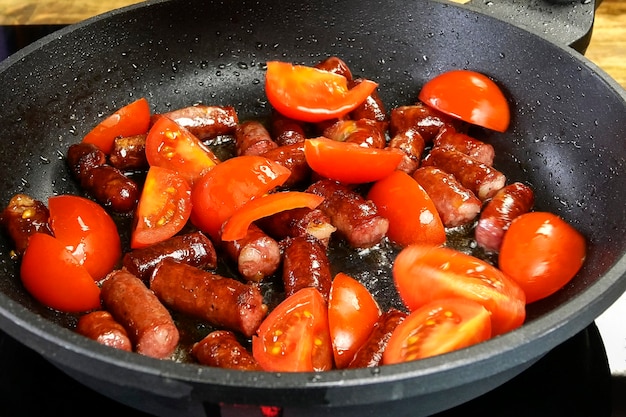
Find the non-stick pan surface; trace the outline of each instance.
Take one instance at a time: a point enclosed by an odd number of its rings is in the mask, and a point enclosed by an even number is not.
[[[106,348],[63,328],[74,319],[42,308],[24,291],[17,276],[18,264],[9,258],[10,243],[4,236],[0,242],[0,327],[82,381],[104,392],[125,392],[122,399],[161,415],[177,412],[203,413],[206,403],[278,404],[284,406],[286,415],[380,415],[393,403],[398,415],[430,414],[479,395],[522,371],[555,346],[587,326],[626,289],[625,228],[626,93],[580,54],[506,23],[459,6],[432,1],[332,1],[299,2],[294,0],[236,1],[175,0],[164,2],[148,2],[64,29],[23,50],[0,65],[0,171],[3,175],[0,198],[4,205],[18,191],[45,201],[50,194],[80,192],[68,173],[63,156],[69,144],[76,142],[104,116],[135,98],[146,96],[156,113],[196,103],[235,105],[241,119],[266,116],[269,110],[263,94],[264,62],[275,59],[312,64],[332,54],[345,59],[356,74],[374,79],[388,108],[414,102],[422,83],[447,69],[466,68],[480,71],[494,78],[503,88],[512,105],[512,123],[508,133],[476,132],[496,147],[496,165],[512,180],[529,182],[537,192],[536,209],[559,213],[588,238],[588,259],[580,274],[558,294],[528,307],[528,321],[522,328],[471,348],[420,361],[374,369],[288,374],[230,371],[153,359]]]

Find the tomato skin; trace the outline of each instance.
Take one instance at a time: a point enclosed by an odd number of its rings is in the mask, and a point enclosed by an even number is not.
[[[131,236],[131,248],[142,248],[167,239],[173,236],[183,228],[189,219],[191,211],[191,186],[183,177],[176,172],[162,167],[154,166],[149,168],[135,215],[134,224]]]
[[[227,160],[217,165],[193,185],[191,198],[192,202],[192,212],[191,217],[192,223],[215,239],[219,239],[222,225],[235,211],[253,198],[263,195],[284,183],[290,176],[290,170],[275,162],[260,156],[238,156]]]
[[[158,166],[178,172],[182,176],[191,184],[216,165],[219,161],[215,154],[190,132],[172,120],[164,116],[160,116],[151,128],[146,139],[145,151],[147,160],[150,166]]]
[[[392,364],[421,359],[450,352],[488,340],[491,336],[491,321],[489,312],[480,304],[471,300],[460,298],[445,298],[432,301],[415,310],[398,325],[392,334],[383,355],[383,364]]]
[[[355,279],[343,273],[339,273],[334,277],[331,287],[328,305],[328,318],[335,362],[336,367],[340,369],[347,367],[358,349],[365,343],[373,329],[381,313],[379,306],[365,286]]]
[[[347,80],[344,76],[331,72],[311,67],[270,60],[267,64],[265,90],[269,103],[280,113],[291,118],[307,122],[318,122],[335,118],[339,118],[349,113],[366,100],[377,87],[377,83],[369,80],[365,80],[351,89],[347,88]]]
[[[67,312],[81,312],[95,309],[100,307],[100,289],[85,267],[66,249],[64,243],[49,235],[42,233],[35,233],[30,237],[28,246],[22,258],[20,270],[21,279],[28,292],[41,303],[56,310]]]
[[[504,236],[498,259],[499,266],[505,273],[519,284],[525,292],[528,303],[547,297],[560,289],[572,279],[583,265],[586,255],[586,242],[583,236],[573,227],[555,214],[544,212],[529,212],[515,218]]]
[[[145,98],[141,98],[119,109],[99,123],[83,138],[83,142],[93,144],[100,148],[105,154],[110,154],[113,148],[115,138],[130,136],[146,133],[149,130],[151,114],[148,102]]]
[[[500,132],[506,131],[510,122],[510,111],[508,102],[499,86],[487,76],[478,72],[467,70],[452,70],[443,73],[426,82],[418,96],[422,102],[442,112],[467,122]]]
[[[374,183],[367,196],[368,199],[374,202],[381,215],[389,220],[389,227],[387,235],[394,242],[402,246],[419,243],[423,244],[442,245],[446,240],[445,228],[433,201],[415,179],[403,171],[395,171],[388,176]]]
[[[382,149],[363,147],[353,143],[337,141],[321,137],[319,138],[305,140],[304,147],[305,158],[311,169],[324,177],[349,184],[367,183],[381,179],[393,172],[401,161],[403,156],[401,151],[394,149]]]
[[[404,248],[398,255],[393,266],[393,274],[394,282],[401,298],[407,307],[412,311],[433,300],[443,298],[466,298],[481,303],[491,314],[493,335],[498,335],[519,327],[525,321],[525,294],[519,285],[500,270],[480,259],[449,248],[423,245],[411,245]]]
[[[330,370],[333,365],[333,356],[329,331],[327,305],[318,289],[310,287],[300,290],[283,301],[267,316],[252,339],[252,351],[254,357],[264,370],[279,372],[302,372]]]
[[[50,225],[54,235],[72,253],[79,263],[85,267],[94,280],[98,280],[102,278],[112,270],[121,257],[121,243],[118,230],[113,220],[105,210],[98,204],[88,199],[73,195],[57,195],[49,198],[48,203],[50,215]]]

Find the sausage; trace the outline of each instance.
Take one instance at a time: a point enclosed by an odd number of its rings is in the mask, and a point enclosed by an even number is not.
[[[424,140],[420,133],[415,129],[409,129],[393,136],[388,145],[388,147],[401,150],[404,154],[402,159],[397,168],[398,169],[410,175],[420,166],[420,162],[426,145]]]
[[[418,169],[414,172],[413,177],[424,189],[429,196],[433,201],[445,227],[454,227],[463,225],[472,221],[479,213],[482,207],[482,202],[468,189],[459,183],[453,175],[433,166],[426,166]]]
[[[357,350],[348,367],[349,368],[359,368],[380,366],[382,360],[382,356],[391,335],[397,326],[404,320],[407,315],[405,312],[392,308],[380,316],[370,335],[364,344]]]
[[[93,196],[100,204],[116,212],[125,213],[134,210],[139,200],[140,192],[138,185],[131,179],[127,177],[118,169],[108,165],[102,165],[89,170],[85,178],[81,180],[81,184],[87,192]]]
[[[52,236],[52,232],[48,222],[49,218],[49,211],[44,203],[25,194],[16,194],[11,199],[6,207],[2,212],[0,216],[0,220],[14,244],[14,250],[17,256],[25,252],[30,236],[35,233],[44,233]]]
[[[379,215],[375,204],[346,186],[328,179],[323,179],[309,186],[306,191],[324,197],[324,201],[318,206],[331,220],[332,225],[337,228],[337,232],[344,236],[350,246],[357,248],[365,248],[377,245],[386,234],[389,226],[389,220]]]
[[[390,115],[390,128],[392,137],[401,132],[405,132],[410,129],[414,129],[422,136],[426,143],[430,143],[443,127],[448,126],[456,127],[460,126],[460,122],[447,115],[429,107],[422,103],[408,106],[400,106],[391,110]]]
[[[322,61],[315,65],[315,68],[330,72],[344,76],[348,82],[352,81],[353,77],[351,71],[346,63],[340,58],[335,56],[331,56]]]
[[[194,232],[182,235],[178,235],[161,242],[142,248],[133,250],[125,254],[123,260],[123,265],[129,272],[143,280],[144,282],[148,282],[149,278],[157,264],[164,259],[168,258],[187,263],[194,266],[202,268],[215,268],[217,265],[217,258],[216,251],[212,242],[205,235],[200,232]]]
[[[332,278],[330,263],[326,250],[326,246],[320,241],[312,236],[308,235],[292,238],[287,238],[280,242],[283,249],[283,271],[282,276],[286,298],[294,294],[301,289],[309,287],[317,288],[327,301],[330,293]]]
[[[80,317],[77,323],[76,329],[77,333],[96,341],[101,344],[114,348],[127,351],[132,351],[132,344],[124,327],[116,321],[108,311],[101,310],[88,313]]]
[[[162,359],[170,357],[176,349],[180,336],[177,328],[169,312],[150,289],[137,277],[124,270],[117,270],[110,273],[102,283],[101,296],[105,309],[125,328],[134,346],[136,352],[151,357]]]
[[[161,301],[167,306],[174,310],[205,320],[213,325],[240,332],[250,338],[256,331],[267,313],[267,307],[264,303],[262,294],[256,285],[245,284],[235,279],[223,277],[214,273],[168,259],[164,259],[155,269],[151,278],[150,287]]]
[[[90,143],[79,142],[70,146],[67,152],[67,162],[70,170],[76,179],[82,182],[86,178],[89,171],[93,168],[107,164],[106,154],[99,148],[95,145]]]
[[[281,240],[288,237],[294,237],[310,235],[318,239],[327,247],[332,234],[336,229],[331,223],[330,218],[322,211],[318,209],[311,209],[304,207],[279,212],[273,215],[258,220],[257,223],[264,231],[277,240]]]
[[[307,181],[310,179],[312,171],[306,160],[304,152],[304,142],[279,146],[269,150],[261,155],[270,160],[274,161],[287,168],[291,171],[291,174],[283,184],[283,187],[292,187]]]
[[[237,155],[261,155],[268,151],[277,147],[278,146],[272,139],[268,131],[260,122],[254,120],[250,120],[242,123],[237,126],[235,132],[235,143]]]
[[[306,135],[303,123],[287,117],[274,110],[273,110],[270,124],[271,126],[271,135],[278,146],[291,145],[304,142],[306,138]]]
[[[433,140],[433,145],[439,149],[456,150],[466,154],[487,165],[492,165],[495,154],[493,146],[489,144],[474,138],[464,133],[456,132],[453,128],[447,127],[443,127],[438,134]]]
[[[465,187],[474,193],[482,202],[494,196],[505,185],[506,179],[505,175],[496,169],[477,160],[459,151],[433,148],[422,162],[422,166],[435,166],[451,174]]]
[[[383,148],[386,144],[386,140],[385,135],[376,121],[368,119],[360,119],[358,120],[339,120],[324,129],[323,136],[340,142],[345,142],[354,143],[361,146],[372,148]]]
[[[173,120],[178,124],[191,132],[195,136],[202,141],[212,139],[221,135],[233,135],[239,121],[235,108],[231,106],[212,106],[199,104],[175,110],[163,115]]]
[[[236,262],[239,273],[247,280],[258,282],[271,275],[278,269],[281,259],[280,249],[277,241],[270,237],[257,226],[255,224],[251,224],[248,229],[246,236],[241,239],[222,243],[224,250],[230,259]]]
[[[504,235],[508,229],[513,219],[526,212],[530,211],[534,203],[534,191],[528,186],[519,182],[515,182],[501,189],[485,206],[481,213],[475,229],[475,238],[477,243],[482,247],[488,251],[499,251]]]
[[[201,340],[192,346],[191,352],[198,362],[203,365],[230,369],[243,370],[263,370],[249,351],[247,351],[237,339],[233,332],[225,330],[218,330],[210,333]]]
[[[350,117],[355,120],[364,119],[368,119],[376,121],[382,131],[386,131],[389,123],[389,118],[384,104],[377,91],[375,89],[366,99],[366,100],[350,113]],[[355,79],[348,83],[349,88],[353,88],[365,80],[360,78],[359,79]]]
[[[149,167],[145,151],[145,146],[147,135],[144,134],[134,136],[117,138],[114,141],[114,145],[111,153],[109,156],[109,163],[114,167],[122,171],[145,170]]]

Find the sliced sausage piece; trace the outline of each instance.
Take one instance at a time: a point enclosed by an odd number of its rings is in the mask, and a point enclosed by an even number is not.
[[[147,134],[143,134],[134,136],[117,138],[114,141],[114,145],[111,153],[109,156],[109,163],[114,167],[122,171],[145,170],[149,167],[145,151],[145,147]]]
[[[222,242],[223,248],[230,259],[236,262],[239,273],[248,281],[258,282],[271,275],[278,269],[281,259],[280,249],[277,241],[268,235],[254,224],[250,224],[246,236],[238,240],[226,242]]]
[[[258,287],[254,285],[246,284],[234,279],[223,277],[214,273],[168,259],[164,259],[155,269],[151,278],[150,288],[164,304],[172,309],[207,321],[213,325],[240,332],[249,338],[255,333],[267,312],[267,307],[263,302],[263,297]]]
[[[139,200],[140,192],[138,185],[131,179],[125,176],[120,170],[108,165],[102,165],[89,170],[84,181],[80,181],[87,193],[93,196],[99,203],[115,212],[124,213],[130,212],[134,210]]]
[[[270,216],[260,219],[257,223],[263,230],[275,239],[279,241],[288,237],[294,237],[310,235],[315,237],[327,246],[331,235],[337,229],[331,223],[331,219],[322,211],[318,209],[310,209],[306,207],[283,211]]]
[[[391,110],[390,115],[390,129],[392,137],[399,133],[414,129],[422,136],[426,143],[430,143],[444,126],[460,127],[461,122],[422,103],[417,104],[408,106],[400,106]]]
[[[357,120],[339,120],[324,129],[323,135],[327,138],[342,142],[354,143],[361,146],[379,149],[385,147],[386,143],[385,135],[376,121],[368,119],[361,119]]]
[[[235,143],[237,155],[261,155],[278,146],[273,140],[267,129],[259,122],[254,120],[250,120],[242,123],[237,126],[235,132]]]
[[[127,351],[132,351],[132,344],[124,327],[114,319],[112,315],[107,311],[100,310],[88,313],[80,317],[77,323],[76,329],[77,333],[81,334],[106,346]]]
[[[389,122],[389,117],[383,102],[376,90],[374,90],[366,99],[363,103],[350,113],[350,117],[355,120],[366,119],[374,120],[383,132],[387,130]],[[364,81],[364,79],[358,78],[348,83],[349,88],[353,88],[357,85]]]
[[[229,369],[244,370],[262,370],[250,352],[246,350],[238,340],[233,332],[225,330],[218,330],[210,333],[200,341],[193,345],[191,352],[198,362],[203,365]]]
[[[44,233],[49,235],[53,235],[48,222],[49,218],[49,211],[44,203],[25,194],[16,194],[11,199],[6,207],[2,212],[0,216],[0,221],[13,241],[16,254],[21,255],[27,247],[30,236],[35,233]]]
[[[312,171],[306,160],[304,152],[304,142],[287,145],[283,145],[270,149],[261,155],[270,160],[274,161],[287,168],[291,171],[291,174],[283,184],[283,187],[293,187],[309,180],[311,176]]]
[[[346,186],[331,180],[325,179],[317,182],[308,187],[307,191],[325,198],[318,208],[331,218],[331,223],[336,227],[338,232],[345,237],[350,246],[357,248],[366,248],[378,244],[386,234],[389,226],[389,221],[385,218],[378,214],[377,208],[374,204]]]
[[[487,203],[480,216],[475,229],[475,239],[480,246],[489,251],[499,251],[504,235],[513,220],[520,215],[530,211],[534,203],[534,191],[528,186],[519,182],[515,182],[503,188]]]
[[[382,361],[382,356],[391,335],[395,329],[405,318],[408,314],[392,308],[380,316],[371,333],[367,340],[355,353],[355,355],[347,368],[358,368],[379,366]]]
[[[493,146],[489,144],[474,138],[464,133],[456,132],[455,129],[448,127],[443,127],[433,141],[433,145],[439,149],[456,150],[466,154],[487,165],[492,165],[495,154]]]
[[[302,122],[296,121],[281,114],[274,110],[272,113],[271,124],[271,133],[274,140],[279,146],[290,145],[304,142],[306,138],[305,130]]]
[[[126,253],[123,259],[123,265],[127,270],[147,283],[156,265],[164,259],[168,258],[202,268],[215,268],[217,265],[217,255],[213,244],[210,239],[200,232],[195,232],[182,235],[178,235],[164,241]]]
[[[304,288],[311,287],[317,288],[326,301],[329,297],[332,280],[330,265],[326,250],[326,246],[319,240],[311,236],[300,236],[302,237],[288,238],[280,242],[283,249],[283,282],[285,290],[285,296],[289,297]]]
[[[338,57],[334,56],[330,56],[322,61],[315,65],[315,68],[330,72],[344,76],[348,82],[352,81],[353,77],[350,69],[344,60]]]
[[[80,181],[82,186],[84,186],[82,182],[87,179],[87,175],[90,170],[96,167],[101,166],[106,164],[106,154],[99,148],[95,144],[80,142],[69,146],[67,154],[67,162],[70,170],[76,179]]]
[[[438,168],[431,166],[426,166],[418,169],[414,172],[413,177],[424,189],[434,203],[445,227],[454,227],[463,225],[472,221],[479,213],[483,203],[468,189],[458,182],[454,176]]]
[[[410,175],[420,166],[420,162],[426,145],[424,140],[420,133],[415,129],[411,129],[397,133],[389,142],[388,147],[401,150],[404,154],[403,158],[397,168],[398,169]]]
[[[174,110],[163,115],[173,120],[178,124],[188,130],[200,140],[206,140],[214,138],[221,135],[232,135],[239,122],[235,108],[231,106],[220,106],[196,105]]]
[[[150,289],[137,277],[124,270],[116,270],[109,274],[102,283],[101,296],[105,309],[125,328],[134,346],[136,352],[151,357],[162,359],[170,357],[176,349],[180,336],[177,328],[169,312]]]

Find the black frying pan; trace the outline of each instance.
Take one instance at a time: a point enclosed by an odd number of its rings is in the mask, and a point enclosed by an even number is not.
[[[375,79],[388,107],[414,102],[421,85],[441,71],[464,67],[488,74],[504,88],[513,108],[511,129],[505,134],[482,132],[480,137],[496,146],[497,164],[511,180],[530,181],[537,193],[536,208],[560,214],[589,239],[588,259],[580,274],[558,294],[528,307],[528,322],[520,329],[467,349],[415,362],[372,369],[293,374],[245,373],[158,360],[105,348],[66,329],[75,319],[40,307],[20,286],[17,263],[9,259],[10,241],[0,238],[0,327],[87,385],[159,415],[203,415],[217,404],[274,404],[284,406],[285,415],[381,415],[394,406],[394,415],[423,415],[446,409],[483,393],[515,376],[557,345],[586,327],[626,289],[625,229],[626,93],[599,69],[576,52],[514,25],[467,8],[435,1],[332,1],[299,2],[294,0],[238,1],[175,0],[137,5],[64,29],[23,50],[0,65],[0,137],[4,144],[0,150],[0,200],[4,205],[15,192],[24,192],[44,201],[50,194],[79,192],[60,155],[104,116],[134,98],[146,96],[157,113],[198,102],[236,105],[241,118],[261,117],[269,112],[263,94],[263,62],[274,59],[312,64],[331,54],[344,58],[355,73]]]

